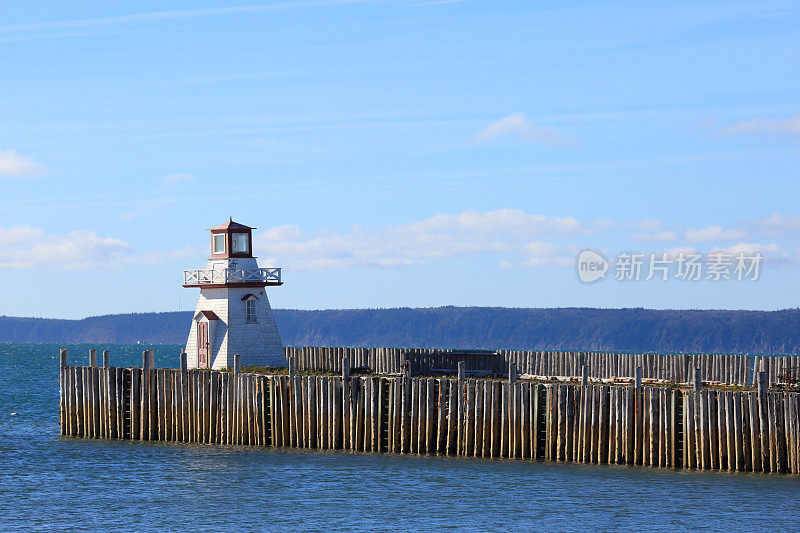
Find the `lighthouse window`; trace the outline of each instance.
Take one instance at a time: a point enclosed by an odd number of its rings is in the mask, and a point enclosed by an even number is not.
[[[246,323],[257,323],[256,316],[256,299],[252,299],[245,302],[246,308]]]
[[[213,254],[225,254],[225,234],[214,234],[213,237]]]
[[[232,233],[232,253],[248,253],[249,251],[248,235],[245,233]]]

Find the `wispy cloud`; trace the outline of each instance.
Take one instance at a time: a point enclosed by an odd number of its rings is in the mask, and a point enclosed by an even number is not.
[[[99,236],[92,231],[75,231],[64,234],[49,234],[38,228],[27,226],[15,226],[7,228],[0,228],[0,244],[5,252],[0,259],[0,268],[47,268],[67,270],[109,268],[121,266],[120,261],[130,256],[133,250],[130,245],[119,239]]]
[[[645,220],[632,223],[633,227],[643,231],[631,234],[631,239],[638,242],[656,243],[661,242],[675,242],[700,243],[738,240],[748,238],[748,232],[738,228],[724,228],[719,225],[715,225],[698,228],[676,226],[669,228],[661,221],[653,220]]]
[[[554,238],[581,235],[588,230],[572,217],[561,217],[526,213],[516,209],[500,209],[486,212],[470,211],[454,214],[441,214],[409,224],[379,229],[355,228],[349,233],[322,232],[311,236],[294,225],[274,227],[260,233],[256,238],[256,246],[262,256],[267,256],[269,261],[298,270],[321,270],[355,268],[403,268],[442,259],[483,254],[500,254],[523,257],[529,266],[544,266],[545,243],[538,237]],[[534,258],[539,258],[539,264],[535,264]]]
[[[800,113],[792,117],[784,119],[775,119],[756,117],[746,120],[733,123],[729,125],[718,125],[716,117],[708,117],[695,124],[698,130],[714,136],[725,137],[748,135],[760,135],[790,137],[796,140],[800,140]]]
[[[747,232],[740,229],[725,229],[718,225],[701,228],[687,228],[685,232],[685,237],[688,242],[699,242],[726,241],[742,239],[747,237]]]
[[[195,177],[192,174],[184,173],[172,173],[167,175],[162,179],[162,183],[168,185],[189,181]]]
[[[774,214],[766,218],[757,221],[755,225],[759,231],[766,235],[775,236],[796,237],[800,236],[800,217],[786,217],[776,214]]]
[[[7,176],[20,177],[41,175],[44,171],[44,167],[37,163],[16,153],[15,149],[7,149],[5,150],[0,150],[0,176]]]
[[[27,23],[0,25],[0,38],[17,37],[27,38],[46,37],[53,37],[52,32],[62,30],[71,30],[85,28],[103,27],[192,18],[253,13],[260,12],[322,7],[373,2],[377,0],[303,0],[290,2],[277,2],[266,4],[171,10],[137,13],[114,16]]]
[[[473,137],[473,142],[481,143],[504,137],[516,138],[532,143],[552,145],[573,145],[578,143],[575,139],[550,127],[544,127],[536,125],[529,121],[523,113],[516,113],[490,123]]]

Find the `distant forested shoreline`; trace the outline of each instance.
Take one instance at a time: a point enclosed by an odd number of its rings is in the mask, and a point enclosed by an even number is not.
[[[704,353],[800,353],[800,309],[771,311],[721,310],[661,310],[639,309],[454,307],[421,308],[306,310],[277,309],[273,312],[285,345],[308,345],[531,349],[681,352]],[[30,318],[0,316],[0,342],[136,343],[179,344],[185,343],[192,312],[166,312],[107,315],[75,320]]]

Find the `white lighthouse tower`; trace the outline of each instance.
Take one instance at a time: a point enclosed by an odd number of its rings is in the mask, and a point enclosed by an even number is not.
[[[287,367],[287,360],[271,310],[265,287],[282,285],[280,268],[259,268],[256,259],[252,254],[252,228],[229,220],[224,224],[211,228],[211,254],[205,269],[183,271],[183,287],[200,287],[200,293],[186,345],[188,368],[232,368],[234,364],[234,354],[240,354],[240,364],[273,367]]]

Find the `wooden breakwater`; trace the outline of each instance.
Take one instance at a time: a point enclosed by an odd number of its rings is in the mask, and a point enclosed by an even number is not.
[[[477,376],[481,375],[506,376],[510,363],[514,364],[521,375],[541,377],[577,377],[582,375],[582,367],[587,367],[589,377],[598,379],[633,378],[637,367],[642,369],[644,379],[678,383],[689,383],[699,368],[702,381],[743,386],[754,386],[756,373],[765,371],[769,383],[800,382],[800,356],[774,356],[711,354],[645,354],[590,352],[547,351],[411,349],[375,347],[368,348],[330,347],[286,347],[286,355],[297,362],[298,370],[342,372],[342,359],[346,358],[352,368],[362,368],[377,374],[395,374],[426,375],[455,373],[458,363],[464,363],[467,374]]]
[[[540,383],[518,379],[512,366],[508,380],[466,378],[463,363],[457,378],[422,378],[412,377],[350,376],[348,361],[339,376],[262,375],[238,372],[153,368],[152,352],[144,354],[143,368],[110,367],[106,356],[101,367],[91,360],[89,366],[66,366],[66,351],[62,350],[60,374],[60,434],[74,437],[363,451],[381,453],[426,454],[650,466],[691,469],[800,474],[800,393],[768,389],[765,371],[758,374],[758,390],[723,390],[703,388],[698,371],[691,388],[642,385],[640,371],[632,385],[591,384],[585,376],[580,384]]]

